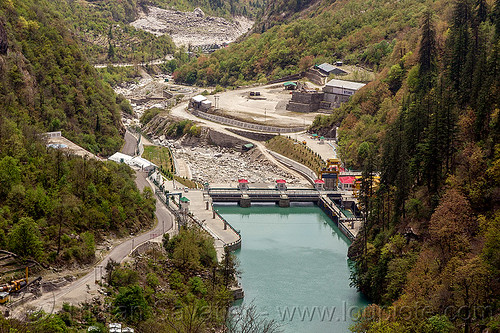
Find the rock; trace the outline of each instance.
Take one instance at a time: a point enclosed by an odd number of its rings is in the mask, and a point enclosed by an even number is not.
[[[195,8],[193,12],[196,16],[196,17],[200,17],[201,18],[205,16],[204,12],[199,8],[197,8],[199,7]]]

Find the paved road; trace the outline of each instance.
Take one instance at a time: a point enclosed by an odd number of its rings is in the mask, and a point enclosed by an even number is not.
[[[88,273],[83,277],[64,287],[51,293],[45,293],[39,298],[25,304],[15,309],[12,314],[14,317],[21,318],[29,308],[42,309],[49,314],[62,308],[63,303],[77,304],[82,302],[89,301],[98,294],[97,290],[99,286],[95,284],[95,280],[101,278],[101,272],[105,275],[105,266],[111,260],[120,262],[137,246],[153,238],[157,237],[171,229],[173,225],[172,217],[162,203],[157,198],[156,203],[156,215],[158,222],[154,228],[141,234],[122,242],[111,250],[109,254]],[[146,179],[147,173],[136,171],[136,183],[139,189],[143,190],[147,186],[152,187]]]
[[[137,145],[137,139],[127,130],[124,136],[125,143],[124,144],[121,150],[122,153],[132,156],[134,156],[136,151]]]
[[[324,142],[324,144],[319,144],[319,139],[311,139],[310,135],[306,133],[302,133],[297,135],[291,135],[291,137],[296,139],[300,141],[306,141],[308,147],[312,149],[315,152],[319,154],[324,161],[328,161],[326,159],[337,158],[336,151],[327,143],[329,142]]]

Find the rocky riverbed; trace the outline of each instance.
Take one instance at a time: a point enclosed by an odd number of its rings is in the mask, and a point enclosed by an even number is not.
[[[232,185],[236,186],[238,179],[246,179],[255,186],[274,186],[276,179],[285,179],[289,184],[293,184],[297,186],[308,186],[309,184],[303,179],[298,179],[287,172],[279,168],[274,164],[265,158],[260,151],[255,148],[247,152],[243,152],[233,149],[210,145],[201,143],[195,146],[184,146],[181,140],[174,141],[168,140],[156,143],[170,146],[176,158],[184,160],[189,167],[192,175],[192,179],[203,183],[207,182],[212,185]]]
[[[148,7],[147,13],[141,12],[139,18],[130,24],[136,28],[144,30],[157,35],[167,34],[171,36],[174,42],[178,46],[182,45],[186,46],[190,45],[195,46],[200,45],[215,44],[219,45],[232,42],[241,35],[249,31],[254,22],[244,17],[238,17],[231,21],[218,17],[213,17],[207,16],[198,8],[192,12],[182,12],[174,10],[167,10],[155,7]]]

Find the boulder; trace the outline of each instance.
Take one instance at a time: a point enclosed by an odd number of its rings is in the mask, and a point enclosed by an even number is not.
[[[197,7],[198,8],[195,8],[193,12],[196,16],[196,17],[200,17],[200,18],[205,16],[204,12],[201,10],[203,9],[201,9]]]

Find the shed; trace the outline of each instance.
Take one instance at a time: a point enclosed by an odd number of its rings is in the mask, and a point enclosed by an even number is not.
[[[320,71],[321,72],[327,75],[329,75],[331,72],[335,67],[332,65],[328,63],[324,63],[322,64],[317,66],[317,67]]]
[[[189,199],[183,196],[184,197],[181,197],[179,201],[180,201],[180,207],[181,211],[187,213],[189,211],[189,207],[190,201]]]
[[[201,102],[200,109],[203,110],[207,110],[211,108],[212,106],[212,102],[208,100],[205,100]]]
[[[202,102],[207,100],[207,98],[205,96],[201,95],[197,95],[193,97],[192,97],[190,102],[191,106],[198,109],[201,108],[202,104]]]
[[[254,144],[250,143],[246,143],[248,144],[244,144],[242,147],[243,152],[244,151],[248,151],[253,148],[254,148]]]
[[[355,181],[356,181],[356,177],[352,176],[340,176],[339,179],[339,186],[341,190],[353,190]]]
[[[193,97],[192,96],[192,101],[198,103],[200,103],[208,99],[205,96],[201,95],[197,95]]]
[[[316,190],[320,191],[324,190],[324,187],[325,181],[324,181],[320,179],[317,179],[313,182],[315,183],[314,186]]]
[[[289,81],[287,83],[286,81],[283,85],[286,90],[295,90],[297,87],[297,83]]]
[[[238,189],[242,191],[244,191],[248,190],[248,182],[249,184],[248,180],[244,179],[238,179]]]

